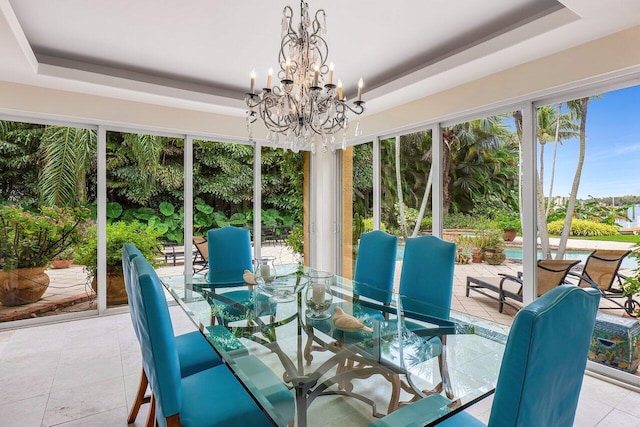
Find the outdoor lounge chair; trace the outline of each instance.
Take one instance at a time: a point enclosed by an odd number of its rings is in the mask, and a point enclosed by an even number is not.
[[[195,273],[205,271],[208,267],[208,248],[207,239],[203,237],[197,236],[193,236],[193,243],[196,249],[193,260],[193,272]]]
[[[499,312],[503,313],[504,303],[518,310],[517,307],[506,302],[507,297],[522,303],[522,274],[520,271],[517,276],[501,274],[493,277],[475,277],[467,276],[466,287],[466,296],[469,297],[469,291],[473,290],[499,302]],[[537,265],[536,276],[537,296],[541,296],[553,288],[563,284],[570,269],[580,262],[579,260],[538,260]],[[510,283],[515,284],[516,288],[511,286]],[[487,291],[498,294],[495,296]]]
[[[579,280],[577,284],[581,287],[592,287],[600,290],[603,297],[617,305],[617,307],[601,307],[604,309],[614,309],[623,308],[631,317],[636,317],[640,304],[632,298],[632,295],[625,295],[622,290],[622,283],[626,277],[618,273],[623,259],[632,251],[626,250],[596,250],[589,255],[585,262],[584,269],[580,272],[571,272],[570,276],[575,277]],[[622,298],[627,298],[622,304],[618,300]]]

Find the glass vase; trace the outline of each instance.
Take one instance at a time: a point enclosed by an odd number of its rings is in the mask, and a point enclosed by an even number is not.
[[[329,318],[331,314],[329,310],[331,306],[333,297],[331,290],[333,279],[333,274],[319,271],[313,271],[308,274],[309,280],[305,293],[305,300],[307,308],[307,316],[312,319],[317,320]]]

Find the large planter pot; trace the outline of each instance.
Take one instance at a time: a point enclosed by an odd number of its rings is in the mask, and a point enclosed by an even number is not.
[[[507,229],[509,230],[504,230],[503,235],[503,240],[509,242],[515,241],[514,240],[517,235],[517,231],[512,229]]]
[[[47,289],[50,281],[49,276],[44,272],[45,268],[19,268],[6,272],[0,269],[0,303],[5,306],[13,306],[27,304],[35,302],[40,299]]]
[[[108,267],[107,276],[107,305],[110,306],[127,304],[128,298],[124,283],[124,276],[110,273]],[[97,294],[97,280],[95,276],[92,281],[92,288]]]
[[[484,255],[484,260],[490,265],[498,265],[502,263],[505,259],[506,257],[503,251],[489,251],[485,250]]]

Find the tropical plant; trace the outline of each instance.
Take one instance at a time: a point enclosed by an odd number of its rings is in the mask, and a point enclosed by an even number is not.
[[[39,156],[38,151],[42,134],[45,126],[9,121],[0,121],[0,200],[23,201],[30,205],[37,203],[38,197],[37,179],[38,169],[37,165]]]
[[[632,254],[631,252],[630,256],[635,258],[637,265],[632,274],[626,277],[622,284],[623,295],[634,295],[640,293],[640,242],[633,247]]]
[[[484,252],[484,251],[489,250],[499,250],[504,248],[504,242],[502,236],[502,231],[495,229],[483,229],[485,230],[480,230],[474,239],[475,246]]]
[[[128,223],[122,221],[107,224],[107,242],[106,253],[107,257],[106,264],[112,275],[122,275],[122,248],[125,243],[131,243],[137,247],[145,258],[153,265],[156,266],[156,257],[161,255],[161,247],[159,240],[162,234],[161,231],[151,226],[145,226],[136,221]],[[76,262],[85,266],[89,273],[95,277],[97,270],[97,231],[95,226],[88,228],[88,238],[87,243],[78,247]]]
[[[48,206],[73,206],[85,204],[87,200],[87,174],[96,158],[97,142],[96,131],[78,128],[51,126],[45,129],[41,139],[40,150],[43,161],[43,165],[40,171],[38,182],[40,193],[41,203]]]
[[[43,207],[37,212],[31,212],[16,206],[2,206],[0,210],[0,268],[5,271],[10,271],[16,268],[24,268],[45,267],[57,256],[67,249],[83,241],[85,237],[85,224],[89,216],[89,210],[82,208],[69,209],[65,208]]]

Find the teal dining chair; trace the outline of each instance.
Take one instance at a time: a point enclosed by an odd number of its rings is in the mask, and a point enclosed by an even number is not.
[[[175,337],[175,344],[178,354],[181,376],[185,377],[194,373],[222,364],[222,360],[218,354],[199,331],[193,331]],[[134,331],[140,343],[140,332],[135,317],[135,304],[133,304],[133,291],[132,287],[134,282],[132,275],[131,261],[137,257],[144,258],[140,251],[131,243],[126,243],[122,250],[122,263],[125,282],[125,288],[129,297],[129,307]],[[142,403],[149,403],[150,398],[145,396],[148,385],[148,379],[143,368],[136,395],[128,416],[127,423],[134,423]]]
[[[432,311],[426,314],[448,320],[450,311],[453,286],[456,247],[454,243],[445,241],[435,236],[421,236],[407,239],[404,252],[399,288],[399,294],[407,298],[403,302],[403,308],[407,311],[422,312],[428,305]]]
[[[231,287],[245,285],[243,275],[245,270],[253,271],[251,244],[251,238],[249,230],[231,226],[226,226],[221,228],[209,230],[207,234],[208,257],[209,269],[207,273],[207,282],[212,285],[214,292],[216,287]],[[270,303],[266,295],[259,293],[254,293],[253,290],[239,289],[221,293],[222,298],[214,298],[216,306],[215,316],[220,324],[226,324],[234,320],[242,319],[247,311],[259,315],[274,315],[276,308],[276,303]]]
[[[245,283],[243,278],[244,270],[248,270],[253,271],[250,233],[248,229],[241,228],[230,226],[226,226],[221,228],[209,230],[207,234],[208,256],[209,269],[207,273],[207,281],[212,284],[218,284],[228,286],[237,285],[241,285]]]
[[[162,427],[181,426],[189,427],[222,426],[254,427],[271,426],[275,424],[260,408],[225,363],[197,372],[185,377],[181,375],[177,348],[167,304],[162,286],[154,269],[144,258],[137,256],[132,259],[132,287],[134,312],[140,335],[144,369],[150,384],[153,396],[152,403],[157,424]],[[256,358],[251,356],[243,356],[243,364],[250,363],[250,367],[242,369],[258,371],[252,375],[260,378],[260,390],[274,407],[287,407],[286,424],[293,421],[294,402],[292,394],[273,373]]]
[[[359,295],[379,301],[385,304],[389,304],[391,300],[396,263],[398,238],[383,231],[377,230],[361,234],[354,272],[355,290]],[[363,284],[367,286],[358,287],[358,284]]]
[[[519,311],[515,318],[508,337],[495,391],[495,395],[488,423],[488,427],[533,427],[546,426],[569,427],[573,425],[600,298],[599,290],[591,288],[584,289],[569,285],[562,285],[553,289]],[[431,406],[433,398],[442,399],[442,395],[428,397],[399,410],[370,425],[374,427],[392,427],[414,425],[423,425],[421,413]],[[486,425],[462,410],[437,425],[444,427],[483,427]]]

